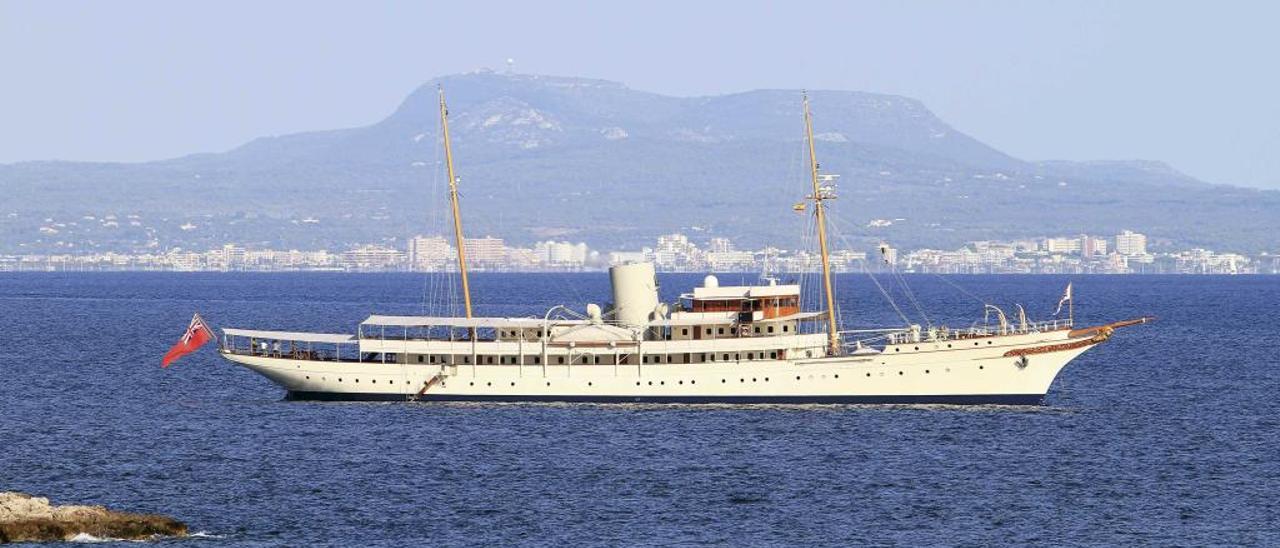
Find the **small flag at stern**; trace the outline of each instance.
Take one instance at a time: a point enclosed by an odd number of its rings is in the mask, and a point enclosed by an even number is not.
[[[189,326],[181,338],[163,357],[162,366],[166,368],[174,361],[195,351],[202,346],[215,338],[214,334],[197,312],[193,317]]]

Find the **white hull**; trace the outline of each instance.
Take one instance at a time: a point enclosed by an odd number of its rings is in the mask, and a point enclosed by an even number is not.
[[[974,340],[910,343],[887,346],[882,353],[810,359],[734,361],[690,364],[554,365],[453,365],[306,360],[224,353],[224,357],[261,374],[283,387],[293,399],[355,400],[568,401],[627,402],[962,403],[1039,404],[1063,366],[1096,343],[1093,332],[1057,331],[986,337]],[[1009,352],[1039,348],[1024,361]]]

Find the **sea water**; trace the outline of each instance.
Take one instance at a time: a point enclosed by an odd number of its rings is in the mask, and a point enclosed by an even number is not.
[[[1276,401],[1280,394],[1280,277],[1073,277],[1076,321],[1083,325],[1154,314],[1157,323],[1124,329],[1065,368],[1041,407],[315,403],[282,401],[283,390],[254,373],[219,359],[211,347],[161,370],[160,358],[198,310],[213,326],[351,332],[368,313],[419,314],[432,284],[412,274],[0,273],[0,490],[21,490],[55,500],[174,515],[207,536],[187,541],[213,545],[838,545],[1280,545],[1280,435]],[[982,319],[982,302],[998,303],[1014,319],[1017,302],[1035,319],[1050,318],[1068,278],[1051,276],[906,276],[918,308],[893,276],[877,277],[909,322],[965,328]],[[477,274],[472,281],[478,315],[541,316],[551,305],[609,301],[607,274]],[[904,322],[867,275],[837,277],[846,327]],[[701,275],[662,275],[664,301],[701,282]],[[721,275],[721,285],[755,281],[755,275]]]

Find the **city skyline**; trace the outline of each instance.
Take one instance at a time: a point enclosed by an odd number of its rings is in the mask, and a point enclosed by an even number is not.
[[[1089,234],[1044,236],[1003,241],[995,240],[973,241],[958,249],[900,248],[883,241],[869,249],[832,248],[832,267],[835,272],[886,272],[952,274],[1280,274],[1280,254],[1264,253],[1249,255],[1196,248],[1151,252],[1144,233],[1127,230],[1109,237]],[[444,235],[416,235],[399,247],[376,243],[357,244],[342,250],[282,250],[248,247],[231,242],[205,252],[179,249],[153,253],[120,253],[0,255],[0,271],[114,270],[223,271],[455,272],[456,248]],[[630,250],[594,250],[584,242],[548,239],[528,247],[508,246],[502,238],[488,236],[465,239],[469,269],[477,272],[604,271],[610,266],[632,262],[652,262],[660,272],[756,272],[762,275],[814,272],[820,268],[818,256],[813,251],[776,248],[739,249],[730,238],[709,237],[700,244],[679,232],[660,236],[653,245]]]

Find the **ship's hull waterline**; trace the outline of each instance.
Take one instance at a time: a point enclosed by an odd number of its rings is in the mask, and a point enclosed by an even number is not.
[[[335,401],[446,401],[648,403],[903,404],[984,404],[1039,405],[1064,365],[1097,343],[1090,334],[1064,331],[985,337],[974,347],[946,348],[947,343],[923,342],[885,348],[886,352],[801,360],[765,360],[686,364],[598,365],[441,365],[308,360],[223,353],[228,359],[261,374],[286,389],[288,399]]]

